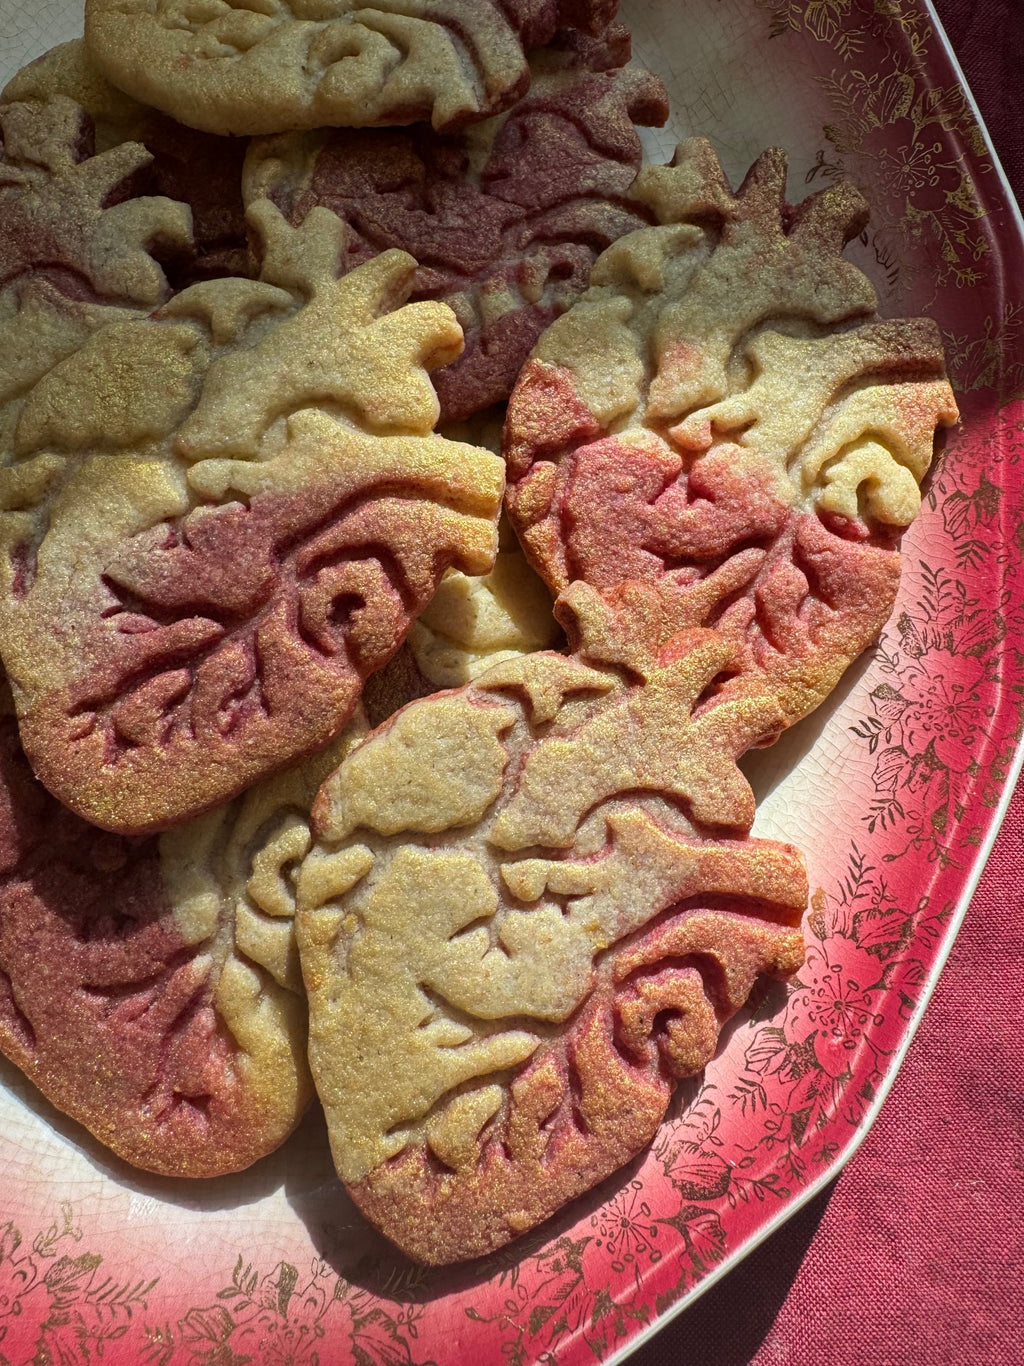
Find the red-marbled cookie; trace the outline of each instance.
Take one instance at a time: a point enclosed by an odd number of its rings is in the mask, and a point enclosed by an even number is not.
[[[349,259],[352,266],[389,247],[407,250],[419,263],[410,298],[443,300],[453,306],[467,338],[463,355],[435,375],[443,421],[459,421],[508,397],[520,369],[544,328],[584,291],[595,257],[615,239],[653,221],[652,209],[628,193],[643,156],[634,124],[662,125],[669,111],[661,80],[643,71],[622,68],[629,55],[629,35],[616,24],[597,40],[564,33],[558,45],[534,56],[531,90],[506,113],[462,134],[440,137],[428,128],[316,131],[255,140],[246,162],[246,194],[269,196],[293,222],[319,203],[337,212],[351,227]]]
[[[261,134],[316,127],[393,125],[429,120],[435,128],[452,128],[483,119],[509,106],[530,84],[526,52],[545,44],[565,25],[600,32],[614,16],[617,0],[377,0],[370,6],[355,0],[86,0],[85,37],[91,56],[108,80],[138,99],[194,127],[221,134]]]
[[[9,179],[0,192],[14,210],[0,239],[0,257],[23,354],[0,416],[0,645],[30,763],[52,792],[89,821],[127,834],[157,831],[209,809],[332,739],[352,712],[365,676],[390,658],[449,566],[480,574],[492,565],[503,480],[502,461],[490,453],[433,434],[438,408],[428,371],[459,354],[462,333],[450,309],[432,301],[401,307],[416,265],[405,253],[389,251],[339,278],[347,231],[331,211],[318,207],[292,227],[267,200],[250,205],[247,218],[260,243],[260,278],[201,281],[161,303],[163,276],[143,247],[168,223],[185,233],[188,211],[163,199],[106,204],[111,184],[148,155],[133,143],[81,161],[76,144],[37,142],[55,121],[70,136],[76,105],[58,99],[0,108]],[[89,319],[113,285],[143,293],[153,313],[102,313],[107,326],[66,337],[52,322],[51,293],[61,326],[76,290]],[[51,310],[18,310],[26,291]]]
[[[785,200],[786,159],[777,149],[764,152],[734,194],[709,143],[696,138],[681,146],[672,165],[644,168],[632,190],[654,210],[658,224],[619,240],[595,264],[588,293],[543,335],[520,377],[509,404],[505,435],[509,513],[531,560],[555,592],[579,578],[603,589],[633,578],[706,593],[705,621],[744,643],[744,659],[715,686],[740,691],[751,675],[772,680],[789,721],[807,712],[831,689],[849,662],[875,638],[891,611],[899,576],[898,535],[916,515],[937,427],[957,418],[937,329],[929,320],[880,320],[874,290],[862,272],[842,257],[845,244],[865,226],[867,207],[855,187],[841,182],[791,207]]]
[[[759,974],[785,978],[803,962],[799,922],[808,891],[802,859],[791,846],[749,837],[755,800],[735,761],[749,746],[776,732],[785,717],[769,687],[738,699],[708,698],[708,684],[741,655],[737,641],[696,624],[694,607],[644,584],[626,585],[606,598],[577,582],[559,601],[572,652],[533,654],[503,661],[464,688],[411,703],[357,747],[326,782],[313,809],[314,844],[296,875],[298,943],[310,1010],[310,1061],[339,1173],[361,1210],[415,1260],[441,1264],[488,1253],[538,1223],[637,1155],[653,1138],[679,1080],[699,1073],[712,1056],[723,1023],[745,1002]]]
[[[0,103],[43,102],[59,94],[75,101],[92,120],[96,150],[103,152],[128,141],[142,144],[150,155],[150,164],[137,170],[132,183],[133,192],[160,195],[188,206],[192,216],[192,249],[165,262],[171,284],[176,289],[203,279],[227,275],[247,275],[255,272],[247,236],[241,186],[242,169],[248,142],[192,130],[126,96],[103,78],[89,60],[80,38],[51,49],[17,73],[0,94]]]
[[[101,832],[64,808],[34,779],[20,746],[8,699],[0,719],[0,1049],[58,1106],[122,1158],[143,1169],[175,1176],[208,1177],[241,1169],[277,1147],[293,1129],[313,1094],[306,1061],[306,1010],[293,932],[294,892],[288,869],[309,849],[308,811],[320,780],[358,732],[354,724],[336,749],[255,788],[243,798],[161,837],[140,840]]]

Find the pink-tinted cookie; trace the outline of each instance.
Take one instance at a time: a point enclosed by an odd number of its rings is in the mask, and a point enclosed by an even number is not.
[[[919,509],[919,486],[931,459],[935,428],[956,419],[937,329],[929,320],[881,320],[868,279],[842,256],[844,246],[864,225],[867,207],[856,188],[842,182],[791,207],[784,199],[786,160],[777,150],[763,153],[736,194],[728,186],[710,144],[695,138],[681,147],[672,166],[643,169],[633,192],[652,207],[659,224],[619,240],[595,264],[588,293],[544,333],[510,400],[505,437],[510,515],[529,556],[555,592],[577,578],[603,589],[632,578],[707,592],[707,622],[744,643],[744,655],[729,689],[753,673],[772,682],[790,721],[816,706],[854,657],[874,639],[892,609],[899,575],[898,536]]]
[[[211,1176],[243,1168],[279,1145],[295,1126],[313,1092],[305,1058],[306,1012],[293,933],[294,892],[288,868],[309,849],[308,804],[331,761],[328,755],[253,789],[247,796],[165,836],[141,841],[98,831],[57,803],[34,778],[19,744],[13,717],[6,706],[0,724],[0,1049],[59,1107],[132,1165],[172,1176]]]
[[[435,375],[443,421],[458,421],[508,397],[520,369],[544,328],[584,291],[595,256],[617,238],[653,221],[652,209],[628,193],[643,156],[634,124],[661,125],[669,113],[664,88],[658,79],[643,71],[620,69],[629,56],[629,34],[615,25],[597,41],[564,34],[560,45],[533,58],[534,77],[529,92],[509,112],[464,134],[440,137],[428,128],[318,131],[255,141],[246,165],[247,194],[269,196],[293,222],[319,203],[337,212],[352,228],[348,260],[353,266],[390,247],[408,251],[420,263],[410,298],[443,300],[453,306],[467,338],[463,356]]]
[[[749,837],[755,801],[735,761],[749,746],[778,731],[784,716],[771,691],[727,701],[707,696],[710,683],[740,659],[736,641],[695,624],[687,606],[647,585],[627,585],[605,598],[577,583],[559,601],[572,650],[506,659],[465,688],[411,703],[355,749],[323,787],[314,808],[314,845],[297,874],[297,936],[310,1009],[310,1063],[327,1116],[338,1171],[361,1210],[409,1255],[431,1264],[486,1254],[541,1221],[637,1155],[653,1138],[679,1079],[697,1075],[713,1055],[723,1023],[744,1003],[759,975],[786,976],[803,962],[799,920],[808,894],[802,859],[791,846]]]
[[[292,228],[267,200],[249,208],[249,222],[262,243],[260,280],[228,278],[194,284],[149,315],[109,326],[45,373],[11,410],[0,482],[1,649],[14,694],[23,744],[38,777],[66,804],[96,824],[130,834],[160,830],[208,809],[330,740],[352,714],[364,677],[389,659],[449,566],[480,574],[492,564],[503,481],[502,461],[491,454],[432,434],[438,405],[427,371],[459,354],[462,334],[450,309],[432,301],[401,307],[416,265],[406,254],[391,251],[338,278],[347,238],[343,223],[320,207]],[[26,258],[39,274],[39,232],[27,239]],[[100,238],[115,260],[121,237]]]
[[[550,41],[559,28],[570,25],[589,33],[603,31],[614,15],[617,0],[380,0],[372,7],[346,0],[86,0],[85,35],[90,55],[105,76],[120,89],[192,126],[220,134],[259,134],[325,126],[387,126],[429,120],[435,128],[453,128],[484,119],[506,107],[527,89],[530,76],[525,53]]]
[[[128,97],[107,82],[90,62],[81,39],[51,49],[17,73],[0,94],[0,102],[42,102],[58,95],[73,99],[93,122],[96,149],[102,152],[126,142],[140,142],[151,156],[150,164],[136,171],[132,192],[160,195],[188,206],[192,217],[192,250],[166,263],[173,288],[178,289],[202,279],[231,275],[248,275],[256,271],[248,243],[241,186],[242,169],[248,142],[192,130]]]

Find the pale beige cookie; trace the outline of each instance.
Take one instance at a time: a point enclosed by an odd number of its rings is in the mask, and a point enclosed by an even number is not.
[[[363,731],[355,721],[329,752],[252,789],[245,797],[159,838],[143,841],[106,834],[70,814],[35,782],[18,742],[14,718],[6,708],[0,723],[0,854],[6,874],[0,892],[0,1049],[60,1108],[127,1162],[155,1173],[204,1178],[242,1169],[277,1147],[294,1128],[313,1093],[306,1060],[306,1009],[293,932],[294,894],[292,871],[310,847],[308,808],[322,778]]]
[[[408,643],[420,674],[438,688],[456,687],[471,680],[500,660],[557,646],[562,634],[553,615],[551,594],[527,562],[508,525],[501,524],[499,549],[493,569],[484,575],[473,577],[451,570],[442,581],[434,598],[411,628]]]
[[[621,238],[597,260],[587,294],[547,330],[524,367],[510,401],[505,434],[509,512],[526,552],[554,592],[580,578],[603,589],[632,578],[693,588],[718,571],[735,579],[731,594],[709,597],[707,622],[746,644],[738,675],[769,679],[791,720],[810,710],[878,633],[892,609],[899,577],[898,536],[916,515],[937,429],[957,420],[937,327],[929,319],[880,320],[873,286],[842,252],[866,222],[867,206],[856,187],[840,182],[792,207],[785,199],[786,159],[776,148],[763,153],[734,193],[709,143],[697,137],[681,146],[672,165],[642,169],[632,191],[654,211],[658,225]]]
[[[86,0],[85,33],[90,54],[104,75],[126,92],[194,127],[222,134],[276,133],[305,127],[390,125],[429,120],[437,130],[483,119],[509,105],[530,84],[525,52],[548,42],[564,23],[599,32],[614,15],[615,0],[378,0],[371,6],[343,0]]]
[[[370,736],[327,781],[314,807],[314,845],[297,875],[297,932],[310,1009],[310,1060],[339,1173],[359,1206],[401,1249],[423,1262],[444,1263],[489,1252],[545,1218],[642,1151],[660,1124],[678,1079],[698,1074],[713,1054],[722,1024],[744,1003],[759,974],[786,976],[803,961],[799,920],[808,894],[802,860],[792,847],[749,837],[755,802],[735,760],[782,724],[780,706],[769,692],[727,702],[707,700],[708,684],[737,661],[739,647],[719,633],[688,624],[687,605],[644,585],[628,585],[606,601],[580,583],[559,600],[573,653],[543,653],[505,660],[465,688],[412,703]]]
[[[346,230],[333,213],[317,208],[293,228],[267,200],[250,207],[249,222],[262,244],[261,279],[215,279],[184,290],[151,315],[108,327],[42,377],[12,411],[0,477],[1,645],[17,706],[22,740],[37,775],[61,800],[95,824],[133,834],[160,830],[208,809],[330,740],[352,714],[364,678],[393,654],[449,567],[484,574],[493,562],[503,477],[500,458],[433,434],[439,406],[427,371],[459,354],[462,335],[450,308],[430,301],[402,307],[416,264],[402,252],[385,253],[339,279]]]

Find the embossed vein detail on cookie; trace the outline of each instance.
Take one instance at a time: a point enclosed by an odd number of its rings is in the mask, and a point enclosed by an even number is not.
[[[643,1150],[662,1119],[677,1079],[698,1073],[712,1056],[722,1023],[744,1003],[759,973],[785,977],[803,961],[798,923],[808,893],[802,860],[792,847],[748,837],[754,800],[735,760],[782,723],[779,705],[769,691],[732,700],[708,698],[708,685],[738,653],[736,641],[692,623],[691,606],[645,585],[626,585],[607,599],[579,583],[558,601],[573,653],[527,655],[502,662],[463,689],[413,703],[368,737],[326,782],[313,809],[314,844],[298,875],[297,934],[311,1013],[310,1059],[339,1171],[362,1210],[407,1252],[430,1263],[482,1255],[538,1222]]]
[[[621,68],[629,56],[629,35],[616,24],[600,40],[568,42],[533,56],[531,90],[506,113],[460,136],[438,137],[428,129],[319,130],[256,140],[246,160],[246,194],[268,196],[292,219],[319,203],[337,212],[351,227],[350,265],[388,248],[406,249],[419,263],[411,297],[442,299],[452,305],[467,336],[464,354],[436,376],[443,421],[458,421],[508,397],[519,371],[544,328],[583,292],[596,255],[617,238],[654,221],[652,208],[629,192],[643,153],[634,123],[661,125],[668,114],[662,82],[647,72]]]
[[[840,183],[792,207],[784,199],[786,161],[779,151],[765,152],[733,194],[708,143],[695,138],[680,148],[672,165],[646,167],[632,189],[655,213],[659,225],[621,238],[597,260],[587,294],[543,334],[511,397],[505,437],[511,516],[533,562],[555,591],[578,577],[603,588],[633,578],[693,586],[727,567],[737,580],[731,596],[716,595],[710,623],[745,640],[749,654],[742,667],[776,675],[779,689],[790,690],[791,719],[810,709],[879,630],[891,610],[898,578],[897,535],[916,515],[937,427],[957,419],[936,326],[928,320],[879,320],[873,288],[841,252],[866,222],[866,206],[856,188]]]
[[[525,52],[549,42],[559,28],[568,24],[592,33],[604,29],[615,14],[615,0],[380,0],[369,6],[358,0],[192,0],[86,0],[85,34],[91,57],[109,80],[129,94],[195,127],[226,134],[276,133],[302,127],[391,125],[430,120],[436,129],[455,128],[499,112],[526,90],[530,77]]]
[[[450,308],[430,300],[401,307],[416,265],[404,252],[389,252],[338,278],[346,231],[335,215],[319,207],[293,228],[267,200],[248,209],[263,246],[261,278],[207,281],[184,290],[149,317],[109,327],[43,376],[23,401],[11,439],[17,512],[1,520],[7,600],[0,616],[0,641],[16,698],[23,741],[38,776],[67,804],[99,825],[136,833],[165,827],[225,800],[258,778],[330,740],[351,713],[365,675],[388,660],[449,566],[479,575],[492,566],[503,478],[499,458],[432,434],[438,404],[427,371],[458,354],[462,335]],[[44,467],[45,476],[26,498],[18,472]]]
[[[239,1170],[276,1148],[294,1128],[313,1092],[306,1062],[306,1012],[293,929],[295,868],[310,847],[309,806],[320,781],[363,730],[355,721],[330,752],[254,788],[244,797],[162,836],[143,841],[98,831],[57,803],[34,779],[20,747],[13,718],[5,708],[0,733],[0,1049],[59,1107],[132,1165],[168,1175],[201,1177]]]

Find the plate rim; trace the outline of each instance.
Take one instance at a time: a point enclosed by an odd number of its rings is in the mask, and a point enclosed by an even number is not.
[[[970,907],[1000,831],[1024,765],[1024,734],[1018,737],[995,807],[990,811],[987,829],[974,857],[912,1011],[902,1022],[902,1032],[874,1097],[854,1128],[849,1129],[840,1151],[829,1160],[823,1171],[805,1186],[799,1186],[775,1212],[733,1248],[663,1310],[654,1311],[652,1290],[645,1297],[656,1317],[603,1358],[606,1366],[617,1366],[648,1343],[737,1265],[770,1237],[837,1178],[865,1141],[899,1074]],[[1008,211],[1006,225],[999,230],[1000,238],[1014,237],[1024,254],[1024,215],[1010,185],[978,106],[931,0],[915,0],[933,26],[937,50],[950,66],[983,137],[986,155],[991,158],[994,180],[986,178],[987,198]],[[581,1346],[575,1332],[557,1346],[553,1356],[570,1358]],[[997,421],[1002,407],[993,400],[990,420]],[[113,1363],[122,1360],[116,1348],[106,1358]],[[340,1340],[338,1350],[344,1355],[345,1343]],[[530,1355],[531,1364],[541,1359],[539,1355]]]

